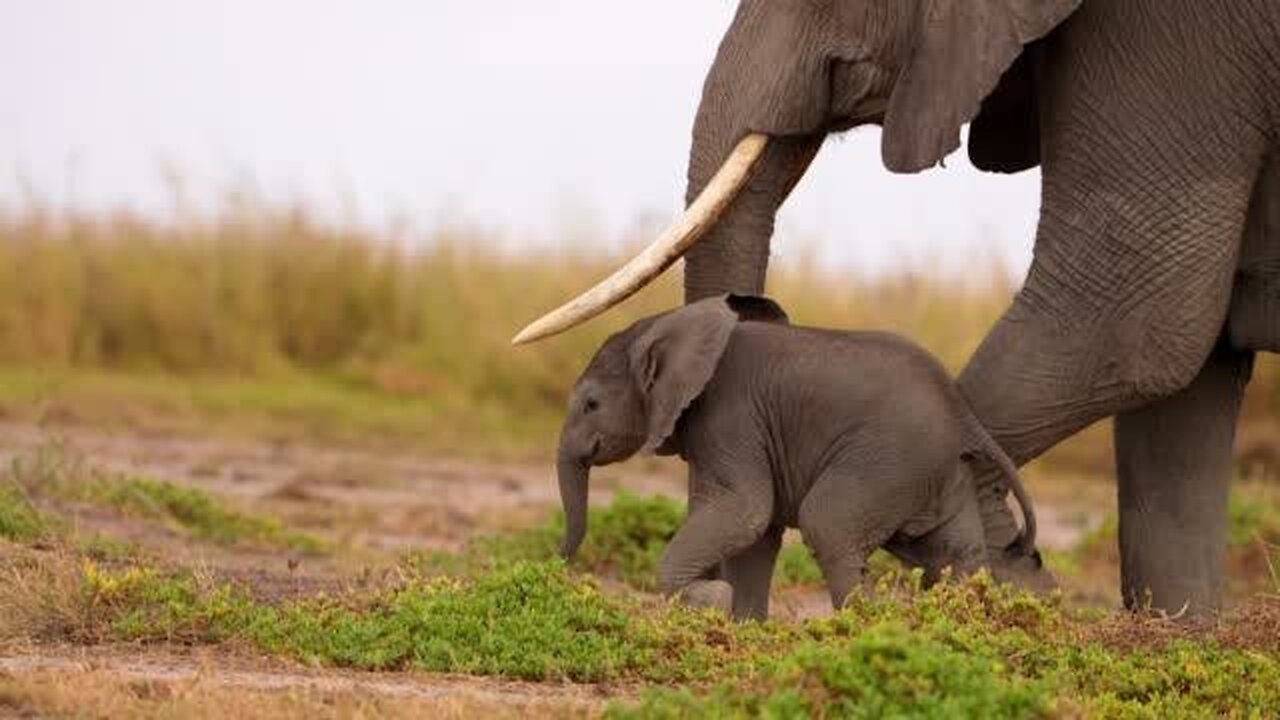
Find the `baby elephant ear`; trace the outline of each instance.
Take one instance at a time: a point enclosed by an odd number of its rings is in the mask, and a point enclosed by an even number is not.
[[[630,369],[647,409],[646,441],[641,452],[652,453],[671,435],[681,414],[702,392],[713,375],[738,319],[723,295],[705,299],[658,317],[643,334],[635,340],[629,350]]]
[[[738,316],[739,320],[743,322],[767,322],[788,325],[790,321],[787,314],[776,301],[766,297],[730,294],[726,299],[729,306]]]

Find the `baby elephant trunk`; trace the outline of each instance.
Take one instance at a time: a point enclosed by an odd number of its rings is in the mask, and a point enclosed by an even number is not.
[[[566,531],[561,550],[562,556],[566,559],[571,559],[578,549],[585,535],[587,519],[589,464],[585,459],[576,456],[562,448],[559,453],[557,466],[560,494],[566,521]]]

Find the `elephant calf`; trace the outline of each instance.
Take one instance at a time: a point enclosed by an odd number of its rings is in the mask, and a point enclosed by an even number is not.
[[[689,515],[666,550],[659,573],[662,590],[695,605],[719,607],[739,618],[766,618],[771,575],[784,528],[797,526],[817,558],[837,609],[862,578],[868,555],[881,546],[910,565],[923,567],[930,582],[948,565],[962,574],[987,564],[987,550],[967,460],[972,453],[983,453],[998,463],[1026,518],[1023,536],[1006,550],[1031,571],[1041,567],[1034,545],[1035,515],[1013,464],[978,423],[944,369],[923,349],[897,336],[876,332],[846,332],[790,326],[782,309],[768,299],[728,295],[709,298],[639,322],[610,338],[596,354],[573,390],[559,445],[558,474],[568,528],[561,553],[572,558],[585,534],[589,467],[621,461],[639,452],[678,454],[690,464]]]

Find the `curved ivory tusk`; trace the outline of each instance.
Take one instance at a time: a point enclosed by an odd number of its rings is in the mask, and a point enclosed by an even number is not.
[[[596,316],[631,296],[657,277],[701,239],[716,223],[752,175],[755,166],[767,146],[768,136],[761,134],[750,134],[741,140],[705,188],[677,221],[627,264],[587,291],[525,327],[512,341],[516,345],[532,342],[560,333]]]

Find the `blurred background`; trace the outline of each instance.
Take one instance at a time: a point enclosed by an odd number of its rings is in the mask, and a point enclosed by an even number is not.
[[[17,423],[402,448],[454,457],[538,459],[548,456],[568,385],[601,339],[635,317],[678,302],[678,272],[605,319],[551,342],[513,350],[507,340],[523,323],[603,273],[680,209],[691,126],[703,76],[737,3],[659,1],[622,5],[571,0],[470,2],[182,1],[0,0],[0,414]],[[891,176],[879,163],[879,131],[862,130],[832,139],[781,214],[771,290],[801,323],[887,328],[913,336],[957,370],[1006,304],[1029,262],[1038,201],[1038,174],[980,175],[958,153],[944,167],[916,176]],[[1280,398],[1274,361],[1268,359],[1257,370],[1241,440],[1241,466],[1265,469],[1278,463]],[[1110,477],[1108,434],[1096,428],[1045,461],[1060,472]]]

